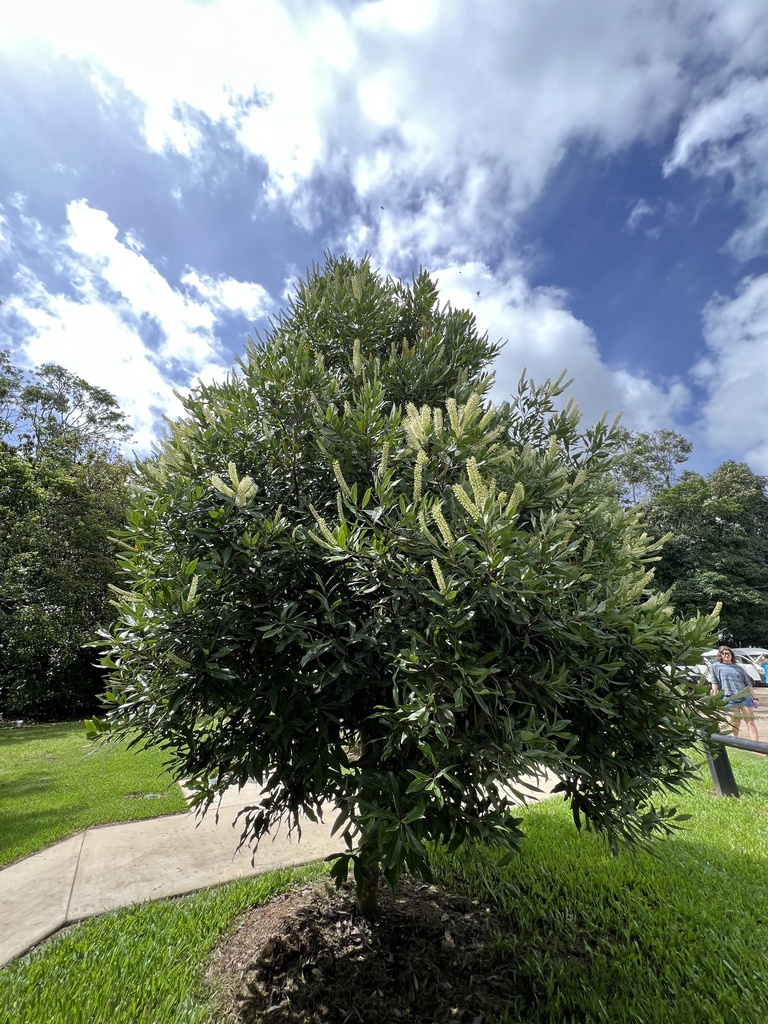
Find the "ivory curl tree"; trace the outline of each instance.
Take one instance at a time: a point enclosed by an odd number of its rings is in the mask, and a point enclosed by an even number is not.
[[[172,426],[156,457],[144,463],[142,499],[132,512],[123,561],[127,576],[104,662],[111,673],[107,721],[116,734],[136,735],[173,753],[178,775],[192,782],[203,809],[225,788],[255,778],[264,785],[263,799],[244,816],[244,840],[255,840],[285,818],[291,826],[333,804],[340,849],[333,871],[341,879],[353,867],[363,910],[375,905],[374,882],[380,869],[394,886],[403,869],[428,876],[427,842],[460,844],[472,836],[516,847],[521,835],[513,804],[526,776],[551,768],[576,817],[617,841],[671,828],[675,812],[652,803],[658,787],[682,787],[693,769],[687,753],[699,727],[710,727],[698,695],[682,690],[664,666],[696,658],[715,622],[711,618],[676,620],[664,597],[648,592],[649,564],[655,553],[632,511],[618,506],[608,473],[612,434],[603,424],[581,431],[575,407],[553,408],[563,385],[521,383],[513,401],[496,408],[485,399],[491,380],[484,370],[497,353],[468,312],[439,305],[436,287],[424,272],[409,286],[377,276],[367,264],[331,258],[300,285],[295,299],[225,384],[203,385],[185,401],[186,416]]]

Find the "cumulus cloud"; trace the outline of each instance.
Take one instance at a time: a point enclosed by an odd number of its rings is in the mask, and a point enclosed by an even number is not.
[[[226,276],[212,277],[190,269],[181,277],[181,282],[195,292],[207,303],[208,307],[217,313],[241,314],[251,320],[261,319],[273,310],[274,303],[266,289],[258,283],[240,281]]]
[[[107,101],[112,93],[110,79],[120,80],[144,105],[144,131],[149,144],[160,151],[168,147],[191,157],[202,137],[189,112],[196,112],[241,132],[253,154],[268,150],[276,189],[290,189],[290,181],[306,176],[322,147],[316,113],[338,91],[333,69],[348,70],[351,53],[344,43],[347,32],[344,17],[328,2],[309,6],[300,1],[263,0],[257,5],[238,0],[199,4],[170,0],[160,4],[138,0],[121,14],[94,0],[73,0],[65,9],[46,0],[30,0],[5,16],[0,46],[15,51],[44,42],[57,54],[85,61]]]
[[[768,391],[765,375],[768,364],[768,274],[743,279],[734,297],[718,296],[707,305],[703,321],[707,352],[694,368],[694,376],[706,389],[708,396],[702,407],[702,430],[711,449],[728,457],[728,453],[743,452],[743,456],[757,472],[768,473]]]
[[[723,162],[713,144],[745,119],[762,117],[758,84],[728,87],[736,53],[755,63],[765,59],[765,28],[750,0],[685,0],[673,5],[661,0],[591,0],[587,5],[558,0],[543,4],[508,4],[484,0],[468,5],[461,0],[373,0],[356,4],[294,0],[225,0],[202,4],[138,0],[116,25],[114,12],[93,0],[74,0],[64,7],[41,0],[29,0],[5,16],[0,48],[46,43],[56,52],[83,61],[108,96],[110,78],[118,80],[142,102],[146,142],[157,149],[171,148],[195,161],[203,141],[198,116],[226,126],[245,152],[266,166],[265,201],[288,204],[301,224],[314,228],[327,205],[328,180],[342,181],[352,189],[361,219],[370,246],[386,261],[415,262],[437,251],[446,259],[465,260],[479,256],[490,231],[512,238],[517,218],[538,195],[574,139],[587,139],[604,153],[615,152],[641,139],[654,139],[685,109],[693,92],[690,64],[712,61],[714,79],[683,126],[667,168],[691,166],[710,129],[710,169]],[[738,159],[736,173],[744,182],[760,164],[763,147],[756,127],[754,145]],[[733,244],[749,252],[766,228],[756,224]]]
[[[556,288],[531,288],[524,263],[514,263],[518,225],[574,142],[607,156],[679,128],[664,170],[715,179],[727,175],[746,216],[730,245],[740,259],[762,252],[768,239],[768,20],[755,0],[634,0],[513,4],[492,0],[369,0],[351,4],[346,0],[224,0],[208,3],[138,0],[121,14],[94,0],[72,0],[68,5],[31,0],[4,13],[0,50],[44,46],[85,68],[108,105],[127,90],[135,96],[147,146],[195,161],[222,158],[205,133],[210,121],[242,157],[258,162],[266,176],[261,202],[288,210],[305,229],[327,224],[339,193],[347,204],[326,235],[332,245],[359,254],[366,251],[388,272],[408,275],[416,263],[441,268],[441,286],[474,309],[492,334],[511,339],[499,363],[499,389],[508,391],[524,364],[539,379],[567,367],[586,417],[622,408],[630,426],[671,425],[691,400],[683,381],[653,381],[632,367],[605,365],[593,332],[568,311],[568,296]],[[148,261],[137,236],[120,236],[106,214],[81,203],[71,207],[68,234],[56,250],[62,266],[71,267],[75,298],[46,290],[36,308],[61,321],[70,304],[107,306],[116,326],[141,339],[136,358],[149,359],[163,380],[207,372],[221,362],[215,329],[227,313],[257,317],[269,309],[269,298],[260,286],[187,269],[177,288]],[[726,331],[747,343],[747,296],[756,294],[755,277],[733,299],[713,301],[704,319],[710,361],[730,367]],[[627,230],[645,229],[652,213],[642,200],[628,213]],[[704,359],[694,380],[704,389],[715,386]],[[716,416],[706,413],[716,440]]]
[[[272,306],[268,293],[259,284],[222,277],[215,279],[190,268],[178,288],[173,286],[140,250],[136,237],[129,232],[122,239],[105,211],[93,209],[83,200],[71,202],[67,208],[67,229],[60,237],[46,232],[43,244],[55,267],[61,286],[45,279],[21,258],[30,255],[30,242],[40,245],[41,226],[29,218],[20,219],[18,236],[11,237],[20,260],[8,297],[0,310],[0,326],[9,342],[32,365],[53,360],[115,394],[134,427],[134,440],[139,449],[146,450],[157,436],[162,415],[178,416],[180,409],[174,390],[186,390],[198,380],[225,376],[231,358],[225,355],[216,328],[233,314],[259,318]]]
[[[211,334],[216,314],[210,307],[193,301],[172,287],[147,258],[117,238],[117,229],[104,211],[92,209],[85,200],[69,203],[67,210],[69,229],[65,242],[66,248],[77,257],[75,282],[79,291],[90,298],[103,295],[103,284],[117,297],[122,309],[134,319],[146,317],[158,324],[162,334],[158,355],[171,362],[180,362],[199,369],[215,359],[217,343]]]
[[[61,293],[51,294],[38,281],[28,278],[23,282],[27,289],[10,300],[10,310],[28,325],[24,353],[30,363],[56,362],[93,383],[104,387],[116,396],[132,427],[132,442],[138,450],[148,450],[158,435],[158,422],[163,415],[175,416],[182,412],[170,381],[166,379],[157,363],[151,356],[137,331],[113,308],[96,301],[74,301]]]
[[[417,261],[439,222],[439,248],[445,258],[473,259],[490,231],[512,237],[518,215],[530,206],[574,140],[586,140],[607,154],[641,140],[654,140],[693,102],[667,166],[711,174],[724,168],[723,142],[742,130],[750,136],[734,161],[738,193],[750,203],[755,190],[748,183],[764,165],[762,76],[768,47],[768,23],[753,0],[680,0],[589,1],[553,0],[545,4],[507,4],[492,0],[419,0],[369,0],[365,2],[286,0],[220,0],[214,3],[138,0],[122,16],[94,0],[73,0],[66,6],[31,0],[5,14],[0,49],[41,45],[84,63],[108,100],[111,81],[118,80],[141,101],[147,144],[159,150],[169,148],[195,161],[204,145],[200,117],[225,126],[247,154],[265,164],[265,201],[287,204],[304,227],[315,227],[326,208],[329,179],[351,187],[370,241],[386,257]],[[740,252],[750,253],[767,231],[762,223],[750,225],[733,243]]]
[[[656,382],[626,366],[608,367],[601,358],[594,333],[567,309],[567,294],[555,288],[531,288],[517,267],[503,268],[495,274],[485,265],[476,262],[444,268],[435,272],[442,296],[457,306],[471,308],[477,317],[478,325],[493,340],[506,340],[495,367],[496,379],[493,396],[499,402],[510,398],[523,370],[538,383],[558,376],[564,369],[573,381],[570,391],[578,404],[585,422],[594,422],[607,412],[610,419],[622,411],[624,425],[638,430],[655,429],[659,424],[675,428],[679,415],[689,406],[691,395],[685,383],[673,378],[662,383]]]
[[[115,29],[114,12],[89,0],[73,0],[66,10],[53,6],[42,17],[39,0],[31,0],[12,14],[4,36],[17,42],[42,35],[55,52],[88,61],[94,76],[109,75],[122,81],[144,104],[145,138],[156,148],[170,147],[192,158],[201,138],[190,111],[227,126],[247,154],[265,163],[267,202],[288,204],[301,222],[310,227],[322,212],[329,175],[351,185],[363,216],[383,205],[392,215],[381,225],[382,247],[416,260],[424,229],[423,208],[440,218],[442,252],[470,259],[491,225],[506,232],[539,192],[575,137],[588,138],[607,153],[657,133],[675,113],[688,89],[682,68],[701,14],[693,0],[672,6],[660,0],[636,0],[628,7],[606,0],[575,6],[568,0],[539,4],[423,0],[418,4],[389,0],[355,4],[265,0],[256,5],[230,0],[201,5],[168,0],[162,5],[138,0]]]

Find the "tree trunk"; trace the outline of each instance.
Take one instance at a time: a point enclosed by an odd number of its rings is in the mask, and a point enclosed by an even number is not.
[[[378,909],[378,886],[380,874],[379,864],[375,863],[369,866],[362,877],[357,881],[357,899],[359,912],[364,917],[376,916]]]
[[[379,858],[375,854],[371,857],[372,845],[367,840],[364,826],[359,846],[362,872],[356,880],[356,893],[359,912],[364,917],[376,916],[378,910],[378,886],[380,874]],[[368,752],[366,731],[363,726],[359,732],[360,755],[360,761],[364,761]]]

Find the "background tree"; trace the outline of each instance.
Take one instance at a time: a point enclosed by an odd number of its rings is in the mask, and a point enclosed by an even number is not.
[[[671,487],[676,477],[678,467],[684,463],[693,450],[691,442],[674,431],[662,429],[651,432],[633,432],[621,427],[617,433],[617,450],[611,467],[621,495],[631,504],[637,504],[648,499],[661,489]]]
[[[4,397],[8,410],[6,433],[12,434],[17,451],[32,460],[43,457],[48,460],[81,461],[91,456],[112,457],[116,455],[119,442],[128,438],[130,429],[115,398],[108,392],[91,384],[56,363],[46,363],[34,370],[25,378],[18,369],[11,366],[6,352],[6,366],[0,365],[0,404]]]
[[[3,438],[12,431],[18,415],[18,395],[23,379],[23,374],[21,370],[13,365],[8,350],[0,350],[0,438]]]
[[[663,548],[656,576],[660,588],[670,588],[670,598],[681,613],[689,615],[712,608],[716,602],[721,601],[720,632],[723,639],[736,645],[768,645],[768,478],[754,474],[746,464],[727,461],[706,477],[686,472],[677,486],[656,493],[646,510],[646,523],[656,539],[671,533]]]
[[[340,850],[333,872],[341,879],[353,867],[363,910],[372,909],[379,866],[393,885],[403,870],[426,874],[428,840],[459,844],[472,836],[516,846],[521,836],[512,805],[523,775],[554,768],[578,822],[585,820],[617,841],[668,828],[675,813],[651,802],[658,785],[681,786],[693,770],[686,751],[708,721],[697,699],[666,674],[669,662],[696,660],[714,620],[676,621],[663,597],[648,594],[650,545],[633,510],[621,509],[610,493],[611,436],[602,424],[582,431],[574,404],[554,410],[561,382],[536,387],[523,380],[512,403],[495,408],[484,401],[491,380],[484,371],[499,349],[479,334],[471,313],[440,305],[434,283],[422,272],[410,286],[374,275],[368,264],[330,258],[322,270],[315,268],[261,346],[250,345],[238,375],[193,392],[155,457],[141,467],[144,482],[125,537],[125,588],[104,661],[111,674],[106,727],[169,749],[204,808],[224,789],[255,777],[265,787],[261,802],[245,816],[244,839],[257,838],[283,819],[297,827],[301,812],[314,818],[328,800],[337,807]]]
[[[112,620],[109,585],[117,581],[113,531],[123,525],[129,489],[129,466],[113,449],[128,429],[113,397],[51,363],[26,377],[4,352],[0,364],[0,412],[4,419],[4,435],[0,449],[0,712],[47,717],[71,714],[78,708],[91,708],[102,683],[102,672],[93,666],[94,656],[83,644],[93,640],[96,627]]]

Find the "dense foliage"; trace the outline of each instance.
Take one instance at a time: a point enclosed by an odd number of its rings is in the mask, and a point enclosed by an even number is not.
[[[728,461],[705,477],[694,473],[685,473],[678,485],[657,492],[647,508],[646,521],[651,532],[658,537],[668,534],[657,571],[658,586],[669,587],[671,600],[682,614],[692,614],[721,602],[720,629],[721,639],[736,645],[768,645],[768,478],[754,474],[746,464]]]
[[[550,768],[557,772],[576,817],[618,839],[643,837],[668,826],[675,812],[652,803],[658,787],[683,785],[691,772],[687,751],[697,728],[710,726],[697,696],[679,687],[665,666],[697,658],[714,624],[710,617],[683,623],[673,616],[665,597],[648,592],[654,551],[634,511],[619,507],[608,471],[613,439],[604,425],[582,430],[574,405],[554,408],[563,385],[521,382],[513,402],[497,408],[488,404],[486,368],[498,350],[478,333],[472,314],[440,305],[434,283],[422,272],[410,286],[377,276],[366,263],[331,259],[311,274],[268,334],[224,384],[202,385],[185,402],[186,416],[172,426],[157,455],[142,466],[143,489],[129,518],[119,619],[105,638],[111,680],[107,718],[114,733],[139,735],[170,750],[205,807],[225,788],[255,776],[265,787],[263,800],[245,819],[245,838],[257,838],[281,820],[317,815],[328,800],[338,807],[339,877],[353,866],[363,902],[380,865],[393,884],[403,869],[427,872],[426,841],[484,838],[514,847],[521,837],[512,804],[525,776]]]
[[[656,574],[656,586],[669,592],[674,606],[684,615],[709,612],[718,602],[722,604],[719,635],[723,641],[745,646],[768,644],[768,478],[755,474],[747,465],[727,461],[707,476],[685,471],[678,478],[678,469],[692,452],[691,442],[670,429],[635,433],[621,428],[617,434],[617,447],[611,463],[611,474],[622,502],[642,508],[648,530],[655,539],[664,541]]]
[[[59,717],[72,714],[77,708],[91,707],[102,684],[102,673],[94,665],[94,653],[82,645],[93,640],[97,626],[111,621],[109,584],[116,581],[114,530],[122,526],[129,493],[127,464],[115,454],[114,443],[128,431],[114,398],[54,364],[47,364],[28,376],[12,364],[7,353],[0,353],[0,560],[0,713],[39,717]]]

